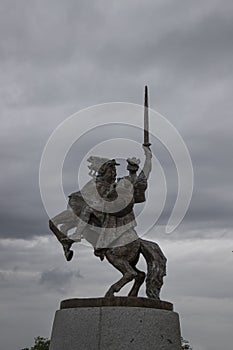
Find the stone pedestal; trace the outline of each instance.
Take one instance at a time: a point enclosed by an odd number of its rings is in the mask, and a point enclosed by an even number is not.
[[[61,302],[61,309],[56,313],[52,332],[50,350],[154,350],[181,350],[179,317],[177,313],[173,312],[173,307],[171,303],[144,298],[128,297],[115,297],[113,298],[75,299],[66,300]]]

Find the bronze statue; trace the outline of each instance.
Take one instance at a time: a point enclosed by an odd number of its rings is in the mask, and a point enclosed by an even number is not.
[[[140,160],[135,158],[127,158],[129,174],[125,177],[116,179],[116,167],[118,164],[115,159],[109,159],[92,156],[88,159],[89,165],[89,174],[92,178],[81,190],[70,195],[67,209],[49,221],[50,228],[56,236],[63,247],[66,259],[69,261],[73,258],[73,252],[70,248],[74,242],[80,242],[82,238],[90,243],[94,249],[94,254],[102,260],[105,258],[117,269],[122,273],[123,277],[111,286],[104,297],[112,297],[117,292],[126,284],[134,279],[134,283],[129,293],[129,296],[137,296],[140,288],[146,277],[146,293],[149,298],[159,299],[159,295],[163,282],[163,278],[166,274],[166,259],[159,246],[155,243],[139,238],[135,230],[136,224],[135,218],[133,210],[135,204],[144,202],[148,179],[151,171],[151,154],[148,129],[148,106],[147,87],[145,91],[144,128],[144,142],[143,147],[145,155],[145,163],[139,175],[137,173],[139,166]],[[147,275],[142,271],[138,270],[136,266],[141,253],[147,262]],[[75,232],[68,237],[68,232],[71,228],[75,228]]]

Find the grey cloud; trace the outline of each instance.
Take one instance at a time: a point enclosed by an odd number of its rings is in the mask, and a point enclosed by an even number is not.
[[[7,337],[3,340],[6,348],[17,349],[19,341],[28,344],[28,338],[31,334],[32,338],[39,333],[49,337],[48,330],[51,326],[54,312],[59,306],[61,298],[78,297],[90,297],[103,296],[109,285],[119,279],[119,273],[112,268],[107,262],[101,262],[93,255],[93,251],[88,247],[81,245],[76,245],[74,260],[66,266],[62,250],[51,237],[51,239],[40,238],[31,242],[16,240],[3,241],[0,247],[0,256],[1,270],[10,272],[12,276],[8,281],[8,287],[2,287],[1,310],[5,310],[4,306],[9,297],[11,301],[8,307],[4,324],[8,325],[4,331],[5,336],[16,327],[20,319],[29,327],[26,334],[19,329],[17,338]],[[214,318],[215,310],[211,305],[215,304],[215,308],[220,302],[223,309],[229,308],[229,300],[230,281],[228,277],[230,273],[232,256],[230,247],[231,238],[210,240],[211,239],[183,240],[171,239],[173,235],[168,238],[159,238],[158,242],[168,259],[168,272],[162,292],[162,298],[173,302],[182,319],[183,336],[187,337],[192,333],[193,346],[199,342],[199,324],[204,316],[210,327],[206,331],[209,337],[215,327]],[[222,311],[222,316],[226,323],[230,320],[230,309],[227,313]],[[190,325],[190,311],[193,316],[193,309],[198,310]],[[37,323],[31,321],[36,310],[37,314]],[[80,282],[80,269],[86,278]],[[138,267],[144,271],[145,267],[141,260]],[[227,345],[229,341],[229,336],[224,337]],[[18,266],[17,271],[13,271],[15,266]],[[77,261],[79,268],[76,274]],[[128,291],[124,290],[122,295]]]
[[[98,23],[98,8],[93,4],[92,8],[81,2],[70,1],[66,5],[52,1],[43,5],[41,2],[28,3],[26,0],[18,3],[10,1],[2,5],[2,10],[1,33],[5,33],[2,41],[2,46],[3,58],[10,58],[14,60],[16,56],[20,61],[30,61],[31,58],[36,63],[45,65],[53,64],[54,60],[59,61],[63,61],[71,56],[76,41],[83,40],[83,35],[88,34],[87,30],[90,23],[88,18],[95,18],[95,22]]]
[[[63,294],[65,289],[69,284],[71,281],[73,277],[78,278],[83,278],[83,277],[79,271],[69,271],[61,270],[57,268],[54,269],[42,272],[39,281],[40,284],[44,285],[48,288],[51,289],[55,289],[61,293]]]
[[[188,213],[179,228],[170,237],[164,236],[164,226],[174,203],[177,188],[175,167],[165,150],[153,140],[153,151],[159,159],[166,173],[169,193],[164,212],[159,222],[145,238],[157,240],[168,257],[169,268],[163,291],[164,298],[173,301],[182,318],[183,335],[191,340],[194,348],[218,350],[231,344],[229,337],[232,314],[230,308],[232,245],[232,118],[232,14],[233,6],[230,0],[185,1],[181,0],[133,2],[129,1],[88,3],[72,0],[65,2],[49,1],[1,1],[0,42],[1,81],[0,94],[1,118],[0,142],[1,164],[0,180],[1,200],[1,228],[0,281],[2,289],[1,315],[6,315],[2,332],[5,337],[3,348],[12,350],[27,346],[29,336],[48,335],[54,313],[59,304],[62,292],[64,297],[103,296],[106,288],[120,276],[105,262],[98,264],[91,248],[78,245],[74,260],[66,266],[62,249],[50,233],[46,223],[48,219],[41,202],[38,184],[38,167],[43,147],[54,128],[68,116],[80,109],[100,102],[121,101],[141,103],[143,84],[148,83],[150,90],[150,105],[166,116],[177,127],[187,144],[193,161],[195,178],[193,198]],[[92,134],[71,150],[64,167],[64,183],[66,195],[76,189],[76,176],[74,163],[78,164],[88,147],[117,134],[104,130]],[[76,270],[78,260],[83,276],[88,276],[82,284]],[[17,326],[23,321],[27,326],[27,332]],[[145,215],[145,220],[154,213],[150,211]],[[16,339],[12,339],[12,329],[16,330],[15,335]],[[209,251],[212,244],[216,244],[215,250]]]
[[[170,85],[177,83],[178,72],[183,81],[184,76],[188,79],[195,75],[203,78],[203,69],[208,79],[216,78],[217,70],[221,67],[227,68],[231,61],[231,39],[229,35],[232,29],[227,10],[231,8],[231,4],[225,1],[225,11],[219,13],[218,7],[213,6],[213,2],[206,2],[202,9],[184,2],[179,0],[174,7],[172,2],[161,6],[148,2],[144,7],[136,6],[131,13],[130,22],[132,28],[128,28],[129,20],[127,12],[130,8],[126,1],[124,11],[116,6],[120,11],[117,17],[110,6],[94,6],[90,9],[86,5],[72,2],[65,6],[56,4],[50,13],[51,2],[46,12],[42,7],[35,8],[28,6],[28,11],[16,17],[16,8],[12,7],[12,13],[6,24],[8,30],[4,29],[4,33],[13,28],[9,25],[11,18],[15,19],[21,29],[11,35],[15,41],[13,47],[23,52],[13,52],[13,58],[24,54],[29,56],[29,64],[25,64],[25,57],[23,57],[23,65],[13,78],[20,78],[19,84],[26,89],[24,95],[25,103],[54,103],[80,99],[84,102],[87,91],[90,97],[95,95],[93,88],[101,87],[105,95],[123,99],[127,97],[126,93],[111,94],[118,89],[119,83],[136,92],[136,88],[142,85],[141,80],[149,79],[152,71],[160,79],[169,72],[169,78]],[[112,79],[116,79],[114,91],[109,90]],[[223,55],[230,60],[221,65]],[[184,73],[185,66],[190,74]],[[91,23],[93,30],[87,30]],[[156,90],[161,88],[157,83]],[[133,75],[137,70],[137,77]],[[93,19],[90,24],[89,18]],[[19,41],[17,35],[21,37]],[[203,85],[205,81],[201,79]]]

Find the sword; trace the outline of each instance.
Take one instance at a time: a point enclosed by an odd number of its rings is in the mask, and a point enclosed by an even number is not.
[[[145,86],[144,104],[144,142],[143,144],[144,146],[149,148],[150,144],[151,145],[149,141],[149,123],[148,106],[148,88],[149,87]]]

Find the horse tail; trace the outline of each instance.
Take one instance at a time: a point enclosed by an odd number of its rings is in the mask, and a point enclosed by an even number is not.
[[[140,239],[140,250],[144,257],[147,263],[146,289],[146,293],[149,298],[159,299],[160,290],[163,284],[163,278],[166,274],[166,262],[167,260],[160,248],[159,245],[153,242]]]

